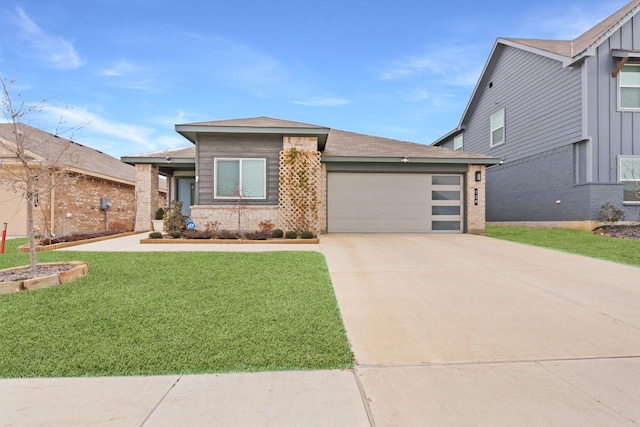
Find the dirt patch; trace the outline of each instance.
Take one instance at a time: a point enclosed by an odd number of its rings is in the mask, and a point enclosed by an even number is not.
[[[67,264],[59,264],[55,265],[50,265],[38,266],[35,271],[23,270],[4,271],[0,271],[0,282],[7,282],[18,281],[52,275],[72,269],[75,265]]]
[[[596,228],[592,230],[592,233],[611,237],[629,239],[633,239],[640,240],[640,225],[603,225]]]

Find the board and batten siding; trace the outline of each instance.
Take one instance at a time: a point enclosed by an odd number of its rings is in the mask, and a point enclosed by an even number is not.
[[[198,163],[197,169],[199,177],[197,187],[199,205],[227,205],[234,204],[234,200],[214,200],[214,158],[266,158],[266,192],[267,198],[263,200],[243,200],[243,204],[250,205],[278,205],[279,193],[279,153],[282,149],[282,137],[278,135],[234,135],[219,134],[201,136],[196,146]]]
[[[563,68],[560,62],[509,46],[500,45],[497,59],[490,73],[483,81],[481,91],[469,116],[465,118],[464,151],[504,158],[506,162],[526,157],[582,140],[582,120],[581,73],[579,69],[567,67]],[[490,116],[501,109],[505,109],[505,143],[495,147],[490,147]]]
[[[613,78],[612,73],[618,63],[612,56],[612,50],[616,49],[629,50],[640,50],[640,19],[637,15],[615,32],[596,49],[596,56],[587,58],[585,63],[587,79],[586,88],[586,98],[587,136],[591,139],[592,159],[592,174],[593,182],[602,183],[613,183],[618,182],[618,156],[623,155],[640,155],[640,112],[618,111],[618,77]]]

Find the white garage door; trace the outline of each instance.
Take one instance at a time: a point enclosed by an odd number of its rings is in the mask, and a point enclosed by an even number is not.
[[[328,174],[328,232],[341,233],[365,233],[386,232],[409,233],[442,232],[462,232],[463,208],[463,180],[461,175],[400,174],[388,173],[340,173],[334,172]]]
[[[10,236],[26,236],[26,207],[24,206],[23,199],[15,193],[4,188],[0,188],[0,233],[4,222],[8,222],[7,233]]]

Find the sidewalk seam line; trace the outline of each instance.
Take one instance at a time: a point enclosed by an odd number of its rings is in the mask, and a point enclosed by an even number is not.
[[[178,383],[181,380],[182,376],[179,376],[176,380],[169,388],[156,404],[145,418],[140,425],[140,427],[143,427],[147,422],[160,405],[166,398],[168,395]]]
[[[357,385],[368,420],[371,427],[377,427],[370,407],[369,402],[364,386],[360,380],[358,373],[358,369],[359,365],[355,364],[352,372]]]

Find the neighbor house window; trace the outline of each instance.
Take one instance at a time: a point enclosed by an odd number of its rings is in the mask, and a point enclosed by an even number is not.
[[[490,119],[491,141],[491,147],[492,147],[505,143],[505,111],[506,110],[502,109],[491,115]]]
[[[214,197],[224,199],[237,199],[241,198],[252,199],[266,199],[266,159],[215,159],[214,166],[214,184],[215,192]]]
[[[453,149],[456,150],[463,150],[463,135],[461,134],[454,137],[453,142]]]
[[[620,180],[623,184],[623,202],[631,204],[640,204],[640,156],[633,157],[620,157]]]
[[[619,105],[620,109],[631,109],[635,110],[640,109],[640,64],[636,64],[632,65],[627,65],[623,66],[619,74]]]

